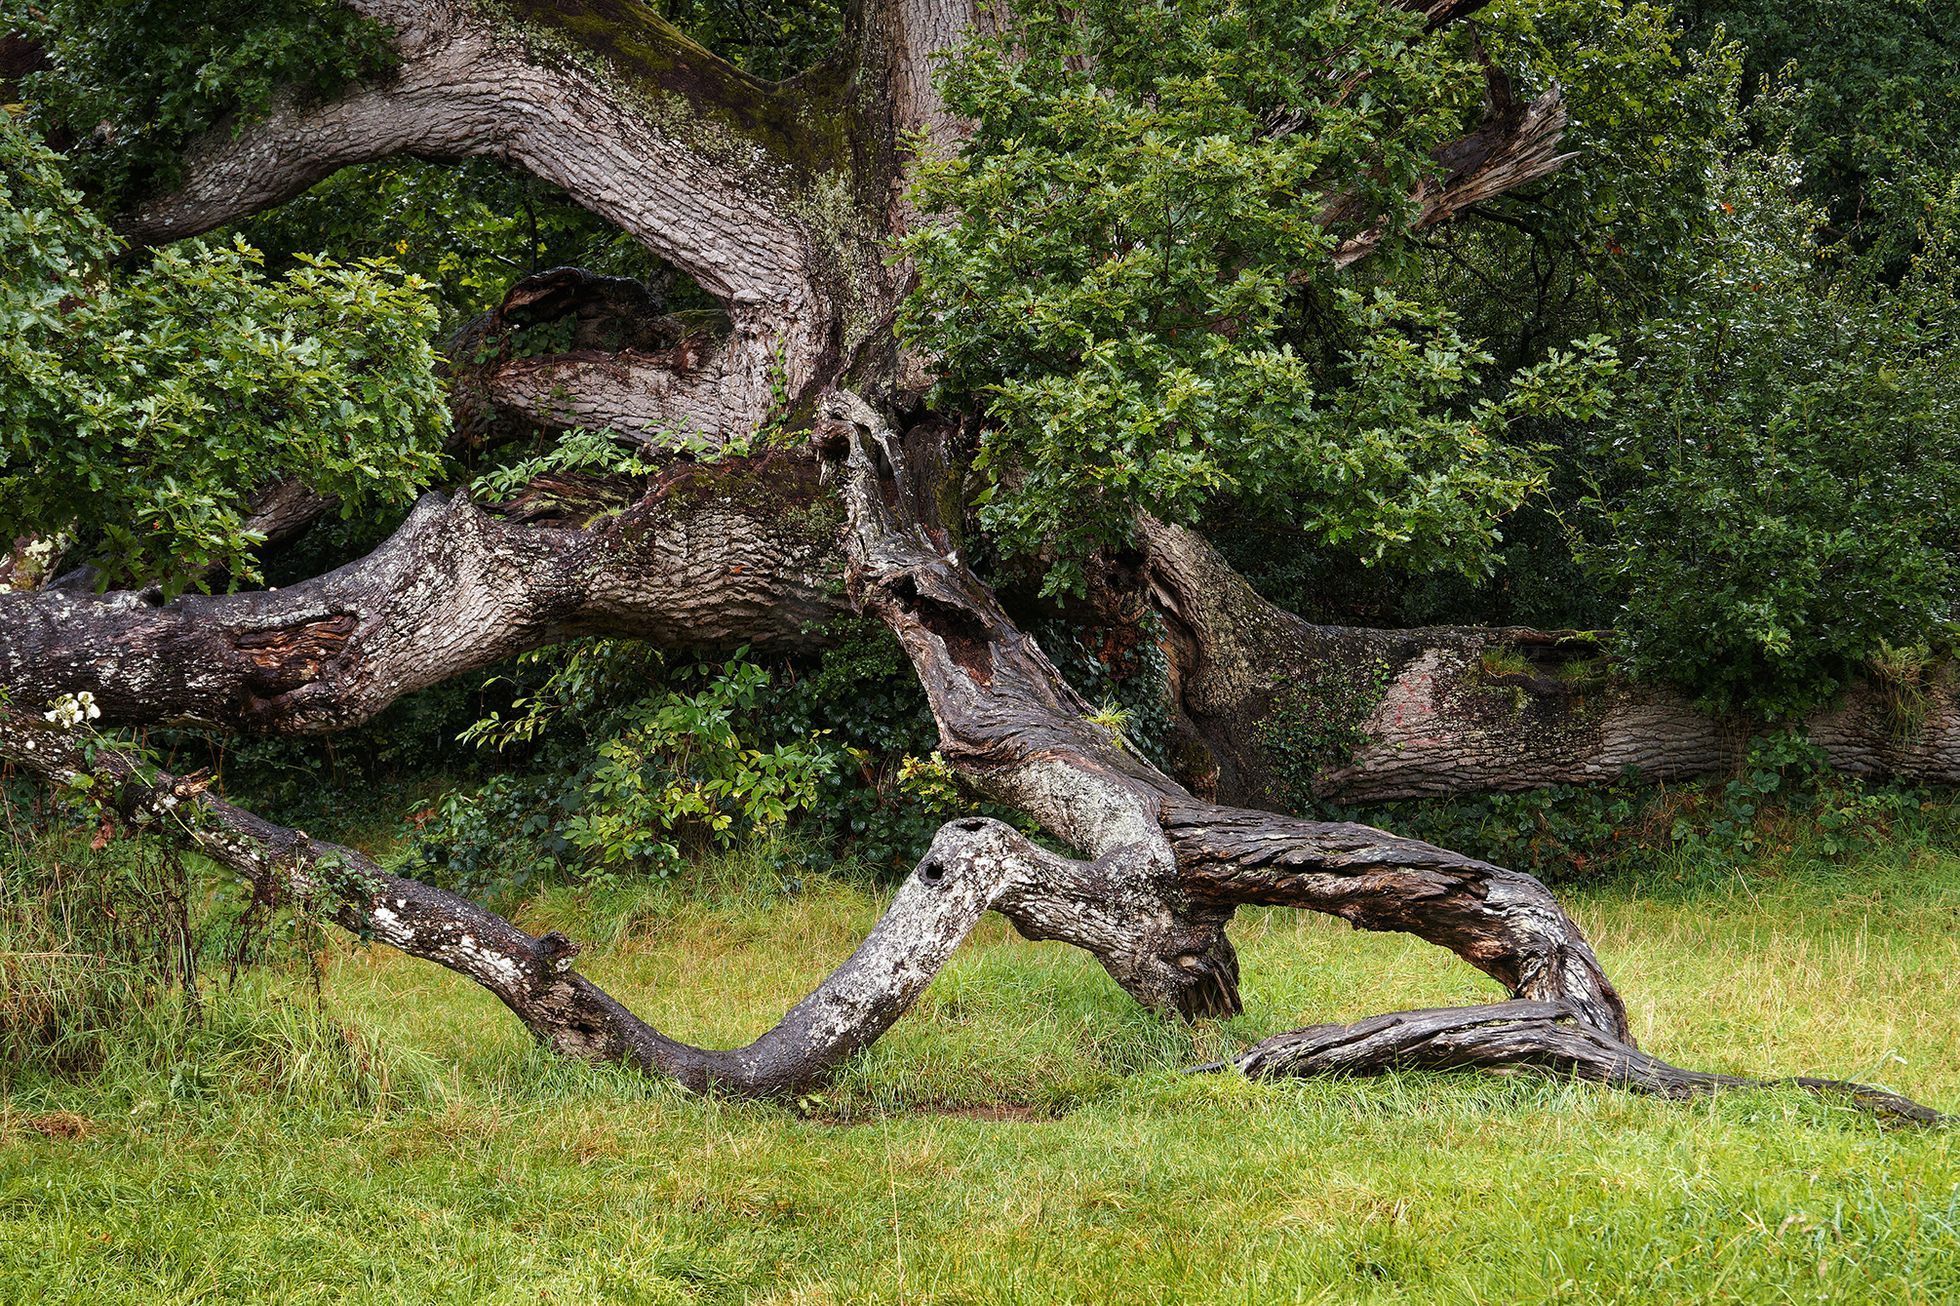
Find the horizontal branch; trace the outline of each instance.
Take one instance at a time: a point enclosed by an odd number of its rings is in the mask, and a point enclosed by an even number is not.
[[[835,520],[823,514],[810,458],[777,455],[673,468],[641,491],[573,480],[541,483],[504,512],[434,495],[425,497],[394,536],[369,556],[324,576],[280,590],[179,598],[165,605],[149,593],[46,590],[0,595],[0,681],[18,705],[34,707],[65,693],[91,691],[111,723],[191,722],[280,733],[330,732],[368,719],[402,695],[536,647],[588,632],[635,636],[675,649],[807,647],[810,629],[845,610],[836,582]]]
[[[972,818],[947,824],[861,946],[779,1022],[743,1048],[702,1049],[668,1038],[572,967],[579,948],[556,931],[535,937],[475,903],[387,871],[361,853],[274,824],[208,793],[203,784],[154,770],[113,747],[83,747],[83,740],[12,708],[0,707],[0,760],[62,787],[88,784],[129,828],[182,841],[281,901],[315,912],[356,934],[459,973],[494,994],[539,1041],[560,1054],[584,1060],[626,1062],[696,1089],[752,1098],[795,1094],[818,1084],[907,1012],[1003,888],[1043,854],[1011,827]]]
[[[1387,630],[1315,625],[1264,600],[1202,537],[1149,519],[1140,524],[1154,606],[1168,628],[1176,697],[1216,767],[1201,787],[1221,799],[1265,809],[1296,802],[1302,762],[1289,722],[1311,722],[1313,734],[1354,739],[1350,754],[1330,757],[1311,783],[1313,796],[1359,802],[1616,782],[1631,772],[1655,781],[1731,772],[1745,754],[1749,723],[1710,715],[1670,688],[1629,680],[1614,671],[1596,635],[1469,627]],[[1874,685],[1853,686],[1833,709],[1811,716],[1804,729],[1834,767],[1852,774],[1927,783],[1960,784],[1960,687],[1949,670],[1905,691]],[[1524,672],[1489,669],[1499,656]]]
[[[1523,1070],[1581,1079],[1674,1099],[1732,1089],[1793,1085],[1823,1096],[1847,1099],[1852,1105],[1900,1123],[1924,1126],[1949,1125],[1953,1118],[1891,1091],[1853,1082],[1805,1077],[1763,1080],[1682,1069],[1653,1057],[1608,1034],[1563,1003],[1541,1001],[1516,1001],[1484,1005],[1390,1013],[1346,1025],[1320,1025],[1273,1036],[1229,1061],[1198,1068],[1213,1072],[1229,1065],[1254,1078],[1372,1075],[1401,1070]]]
[[[1626,1007],[1581,932],[1544,884],[1532,876],[1360,824],[1304,821],[1262,812],[1185,801],[1168,803],[1162,821],[1176,853],[1184,890],[1198,901],[1223,904],[1289,906],[1332,914],[1361,929],[1405,932],[1448,949],[1521,997],[1557,1002],[1592,1028],[1629,1042]]]

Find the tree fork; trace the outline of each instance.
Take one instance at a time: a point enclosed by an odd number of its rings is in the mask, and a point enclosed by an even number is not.
[[[981,794],[1031,813],[1048,831],[1091,857],[1128,926],[1097,953],[1112,976],[1145,1005],[1193,1016],[1237,1011],[1236,958],[1224,929],[1238,904],[1273,903],[1329,912],[1365,928],[1401,930],[1448,948],[1521,996],[1559,999],[1612,1038],[1627,1038],[1626,1009],[1579,930],[1537,879],[1357,824],[1309,822],[1202,802],[1090,720],[1091,709],[957,556],[943,528],[916,508],[937,501],[928,490],[904,487],[910,473],[904,444],[880,414],[856,395],[832,395],[816,438],[849,509],[852,594],[891,627],[912,660],[940,728],[942,753]]]

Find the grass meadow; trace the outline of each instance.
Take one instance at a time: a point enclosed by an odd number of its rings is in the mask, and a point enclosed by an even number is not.
[[[1437,949],[1291,912],[1255,911],[1238,922],[1248,1012],[1231,1022],[1184,1028],[1141,1015],[1085,956],[986,924],[907,1018],[827,1091],[797,1103],[759,1105],[702,1099],[618,1069],[561,1063],[537,1050],[495,1002],[454,975],[348,939],[305,944],[315,961],[208,978],[196,1026],[169,1000],[121,1016],[86,1073],[31,1060],[14,1065],[0,1103],[0,1302],[1079,1302],[1960,1301],[1960,1164],[1954,1131],[1885,1130],[1858,1112],[1790,1090],[1739,1092],[1683,1105],[1549,1078],[1417,1075],[1263,1085],[1186,1068],[1297,1024],[1492,996],[1491,985]],[[1680,862],[1568,895],[1630,1003],[1645,1047],[1688,1065],[1755,1074],[1811,1073],[1876,1081],[1960,1112],[1960,855],[1917,837],[1851,858],[1773,857],[1739,869]],[[584,969],[671,1035],[734,1044],[762,1030],[852,948],[880,910],[875,892],[823,879],[790,896],[735,861],[699,867],[696,882],[535,897],[521,915],[590,939]]]

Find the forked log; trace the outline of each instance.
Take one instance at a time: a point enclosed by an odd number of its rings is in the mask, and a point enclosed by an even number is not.
[[[892,628],[913,661],[939,725],[941,752],[981,794],[1030,813],[1052,834],[1094,859],[1124,907],[1125,937],[1098,956],[1120,984],[1147,1005],[1196,1015],[1237,1011],[1236,961],[1224,929],[1237,905],[1272,901],[1329,912],[1366,928],[1405,930],[1450,949],[1522,996],[1565,1000],[1597,1027],[1619,1039],[1628,1034],[1624,1007],[1578,928],[1538,880],[1360,825],[1310,822],[1202,802],[1090,720],[1092,710],[963,563],[937,524],[908,514],[906,505],[932,504],[934,495],[903,489],[910,454],[879,413],[853,395],[832,395],[818,438],[851,515],[852,593]]]
[[[1239,1010],[1237,961],[1224,928],[1239,905],[1287,905],[1334,914],[1362,928],[1403,931],[1445,947],[1503,984],[1518,1001],[1455,1011],[1396,1013],[1348,1027],[1317,1027],[1269,1040],[1240,1059],[1247,1074],[1367,1073],[1414,1065],[1442,1069],[1537,1067],[1653,1092],[1709,1091],[1759,1082],[1682,1070],[1639,1052],[1631,1040],[1624,1004],[1578,927],[1537,879],[1362,825],[1305,821],[1199,801],[1088,719],[1091,711],[960,560],[941,526],[916,511],[935,497],[904,481],[917,448],[856,395],[829,397],[817,438],[851,514],[852,592],[893,629],[912,658],[940,727],[942,752],[978,791],[1033,814],[1048,831],[1092,856],[1106,895],[1123,906],[1115,930],[1091,947],[1115,980],[1145,1004],[1186,1014],[1227,1014]],[[1882,1090],[1835,1081],[1796,1079],[1802,1086],[1847,1094],[1861,1106],[1914,1123],[1943,1122],[1940,1114]]]
[[[1028,933],[1095,946],[1078,922],[1096,919],[1102,904],[1073,896],[1099,887],[1093,877],[1069,877],[1069,864],[1000,822],[971,817],[948,823],[860,947],[777,1023],[742,1048],[705,1050],[664,1035],[574,968],[579,946],[555,931],[536,937],[467,899],[386,871],[363,854],[263,820],[207,792],[207,780],[170,776],[115,746],[102,746],[8,707],[0,706],[0,760],[58,786],[91,789],[126,828],[169,837],[196,849],[277,901],[313,911],[348,931],[463,975],[496,996],[540,1043],[569,1058],[630,1064],[698,1091],[757,1098],[789,1097],[817,1087],[909,1010],[987,909],[1002,910]],[[1683,1070],[1641,1053],[1564,1003],[1520,1002],[1390,1014],[1344,1026],[1317,1026],[1277,1036],[1205,1071],[1234,1067],[1253,1077],[1380,1073],[1398,1069],[1531,1069],[1672,1097],[1787,1082],[1911,1125],[1945,1124],[1949,1117],[1899,1095],[1861,1084],[1809,1078],[1763,1081]]]

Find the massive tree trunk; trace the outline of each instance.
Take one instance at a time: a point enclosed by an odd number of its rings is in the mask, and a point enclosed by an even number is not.
[[[725,330],[671,331],[636,290],[570,269],[522,282],[473,339],[560,316],[630,319],[629,347],[522,358],[475,348],[455,372],[461,424],[607,425],[672,461],[645,484],[548,477],[499,507],[430,495],[371,557],[279,592],[180,597],[43,588],[0,596],[0,760],[59,784],[89,774],[117,817],[189,841],[223,865],[361,932],[467,975],[497,995],[544,1043],[570,1055],[625,1060],[699,1088],[768,1095],[804,1089],[900,1016],[984,910],[999,910],[1025,934],[1084,947],[1146,1007],[1195,1018],[1238,1011],[1240,974],[1226,928],[1240,904],[1298,906],[1436,942],[1493,978],[1512,1000],[1459,1013],[1413,1013],[1272,1040],[1241,1060],[1252,1073],[1527,1065],[1670,1094],[1741,1082],[1676,1070],[1632,1049],[1623,1001],[1576,925],[1534,878],[1366,827],[1272,814],[1284,742],[1251,722],[1328,711],[1316,688],[1380,667],[1381,692],[1357,710],[1361,748],[1308,779],[1321,792],[1383,797],[1613,775],[1632,761],[1672,774],[1721,764],[1732,743],[1672,702],[1608,682],[1584,695],[1477,679],[1478,653],[1496,639],[1561,652],[1526,632],[1367,632],[1310,627],[1264,603],[1194,535],[1142,522],[1148,589],[1167,629],[1179,698],[1198,748],[1187,787],[1111,737],[961,557],[952,420],[920,410],[929,360],[902,357],[889,331],[907,273],[886,261],[887,239],[919,219],[903,199],[909,140],[954,144],[964,129],[934,94],[930,63],[982,17],[970,0],[868,0],[852,8],[841,47],[819,67],[780,85],[749,78],[636,4],[348,0],[394,30],[398,68],[325,103],[289,101],[258,122],[230,125],[190,152],[179,189],[135,206],[122,224],[138,240],[175,240],[283,201],[339,168],[396,154],[497,157],[551,182],[636,237],[722,303]],[[905,648],[932,704],[945,755],[977,793],[1024,811],[1075,855],[1054,854],[995,821],[950,822],[860,950],[771,1032],[734,1053],[691,1049],[656,1032],[575,972],[568,940],[528,935],[478,907],[258,818],[113,749],[86,749],[35,715],[60,695],[91,691],[111,723],[193,722],[219,728],[316,734],[363,722],[398,696],[539,645],[586,633],[630,634],[669,648],[807,648],[825,619],[854,606],[883,620]],[[1557,169],[1564,112],[1556,90],[1522,105],[1492,68],[1484,123],[1437,152],[1438,173],[1411,198],[1422,226]],[[1839,734],[1853,764],[1922,775],[1960,760],[1949,697],[1925,741],[1885,745],[1852,719]],[[763,430],[815,424],[815,445],[695,462]],[[293,530],[326,505],[288,487],[267,488],[267,529]],[[1380,237],[1337,196],[1324,216],[1360,227],[1337,261],[1364,258]],[[1485,0],[1400,0],[1441,27]],[[1924,1118],[1923,1108],[1859,1088],[1874,1107]]]
[[[1189,530],[1147,520],[1140,524],[1149,597],[1166,630],[1175,702],[1201,746],[1187,761],[1192,780],[1221,799],[1281,809],[1313,797],[1359,802],[1614,782],[1632,773],[1649,780],[1675,780],[1730,771],[1740,762],[1752,733],[1752,723],[1711,715],[1666,686],[1630,681],[1613,667],[1604,633],[1473,627],[1379,630],[1311,624],[1263,599],[1207,542]],[[1802,724],[1833,766],[1847,773],[1925,783],[1960,784],[1960,680],[1942,664],[1911,685],[1860,684]]]

